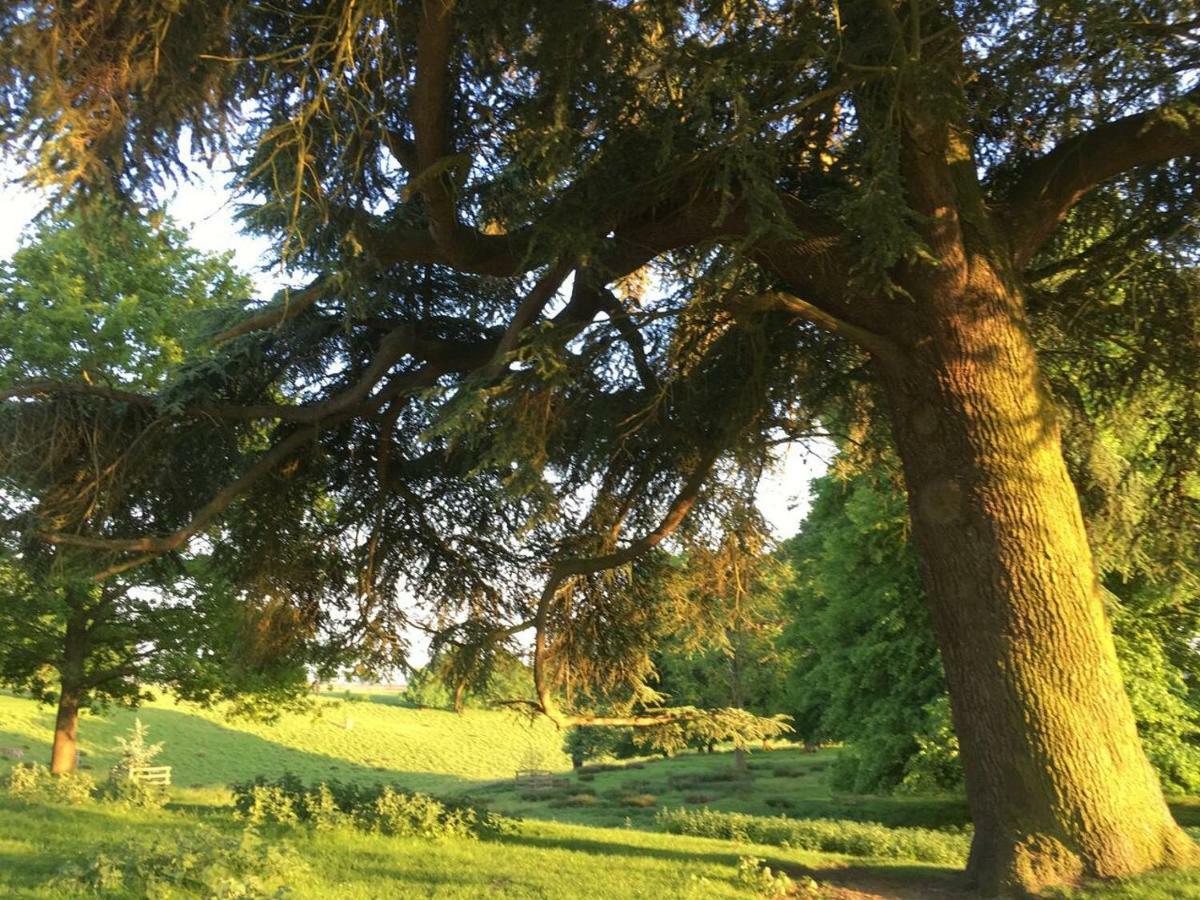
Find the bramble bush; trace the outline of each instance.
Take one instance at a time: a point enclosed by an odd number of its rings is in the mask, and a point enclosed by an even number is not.
[[[969,835],[916,828],[890,828],[879,824],[840,820],[767,817],[721,812],[706,809],[690,810],[681,808],[676,810],[662,810],[655,816],[659,827],[669,833],[716,838],[864,857],[914,860],[934,863],[961,864],[965,861],[969,845]]]
[[[439,799],[424,794],[405,792],[389,785],[363,785],[331,781],[309,787],[293,774],[289,773],[272,782],[260,776],[253,781],[232,785],[237,812],[250,824],[306,824],[319,830],[343,825],[384,834],[436,838],[450,837],[479,838],[496,836],[511,830],[512,820],[465,801]]]

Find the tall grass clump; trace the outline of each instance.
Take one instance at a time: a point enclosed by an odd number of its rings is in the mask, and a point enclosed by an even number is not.
[[[767,817],[700,809],[661,810],[655,817],[659,827],[667,833],[716,838],[862,857],[915,860],[923,862],[958,865],[965,861],[969,846],[969,836],[961,833],[951,833],[919,828],[889,828],[879,824],[842,820],[788,818],[783,816]]]

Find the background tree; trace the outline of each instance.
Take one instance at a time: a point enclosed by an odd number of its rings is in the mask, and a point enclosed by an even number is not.
[[[534,631],[534,707],[564,724],[587,718],[555,703],[555,687],[581,681],[636,707],[659,614],[650,595],[663,542],[717,544],[713,524],[734,518],[774,442],[803,433],[846,378],[873,378],[883,396],[907,486],[913,536],[949,687],[976,833],[968,871],[984,890],[1031,889],[1083,875],[1120,876],[1192,856],[1137,740],[1078,503],[1027,319],[1039,307],[1059,310],[1064,345],[1125,370],[1161,353],[1148,343],[1114,359],[1097,331],[1073,327],[1077,290],[1153,245],[1186,259],[1195,235],[1172,225],[1190,207],[1200,127],[1192,76],[1198,65],[1194,22],[1174,5],[1156,2],[816,3],[374,2],[300,8],[208,2],[70,5],[40,0],[4,10],[6,137],[46,182],[138,193],[177,168],[182,134],[203,151],[234,145],[254,207],[248,221],[318,279],[273,310],[256,310],[224,336],[253,366],[222,358],[223,387],[173,393],[174,423],[217,408],[226,422],[261,422],[261,453],[221,444],[229,489],[196,506],[193,519],[111,536],[106,549],[132,556],[176,549],[250,492],[320,483],[364,524],[363,555],[423,573],[425,598],[455,611],[460,645],[482,654],[517,629]],[[1060,224],[1102,214],[1138,225],[1083,244]],[[1139,297],[1138,317],[1195,319],[1174,292]],[[1179,359],[1195,358],[1194,331],[1176,328],[1169,343]],[[625,289],[649,265],[660,291]]]
[[[461,710],[468,707],[485,707],[516,698],[530,696],[533,684],[531,667],[516,654],[503,653],[501,657],[492,663],[486,682],[481,684],[456,676],[452,660],[436,655],[407,679],[404,694],[405,700],[421,706]]]
[[[733,707],[769,717],[789,710],[784,688],[791,662],[789,649],[780,638],[785,624],[780,604],[790,575],[789,568],[776,562],[764,545],[756,543],[752,546],[740,546],[729,552],[723,565],[705,559],[701,564],[703,576],[688,583],[688,589],[704,595],[692,601],[693,607],[703,611],[703,617],[679,623],[660,644],[655,656],[655,689],[669,696],[672,702],[710,708]],[[735,769],[746,769],[745,749],[737,747],[734,756]],[[683,569],[698,561],[695,557],[679,561]],[[726,542],[741,540],[737,532],[729,532]],[[714,571],[723,576],[713,580]]]
[[[295,624],[260,594],[245,597],[224,575],[212,550],[186,557],[160,557],[139,568],[108,571],[112,556],[92,549],[50,546],[30,532],[48,521],[77,535],[137,526],[163,478],[178,478],[176,446],[129,424],[139,413],[121,407],[122,392],[160,390],[207,315],[246,296],[249,283],[224,258],[193,252],[175,226],[102,207],[45,220],[8,262],[0,263],[0,389],[77,382],[118,399],[115,405],[79,396],[63,396],[49,410],[24,400],[0,413],[0,430],[6,451],[0,487],[0,680],[58,707],[50,768],[57,773],[74,769],[79,710],[113,702],[136,706],[155,685],[194,699],[238,698],[244,707],[269,707],[306,685],[307,645],[285,642],[266,651],[264,635],[286,636]],[[123,477],[106,482],[104,493],[88,492],[85,473],[102,468],[123,471]]]

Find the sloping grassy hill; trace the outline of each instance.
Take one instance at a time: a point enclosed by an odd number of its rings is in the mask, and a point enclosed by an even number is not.
[[[226,718],[220,712],[162,698],[135,712],[113,709],[102,715],[83,714],[79,729],[83,763],[102,776],[117,759],[115,738],[128,732],[136,714],[149,728],[151,740],[166,744],[157,762],[172,766],[175,784],[185,787],[211,787],[249,779],[259,774],[274,777],[289,771],[312,783],[321,780],[394,781],[414,789],[440,793],[499,778],[512,778],[515,769],[535,767],[557,771],[570,769],[570,760],[561,752],[562,736],[546,719],[532,721],[506,711],[466,710],[463,714],[323,696],[316,699],[312,712],[286,714],[273,724]],[[47,762],[53,730],[54,710],[8,694],[0,694],[0,748],[20,748],[28,761]],[[0,775],[12,764],[0,759]]]
[[[261,774],[273,778],[289,770],[311,783],[323,780],[387,781],[440,795],[467,794],[496,810],[525,817],[511,833],[490,840],[396,838],[342,826],[320,831],[301,825],[263,826],[258,843],[285,856],[282,879],[295,898],[505,897],[575,899],[773,897],[760,881],[745,876],[761,862],[798,880],[791,897],[832,900],[960,900],[958,865],[946,864],[962,855],[965,810],[959,800],[844,797],[831,793],[826,778],[832,755],[789,748],[751,754],[749,777],[734,777],[731,753],[693,754],[571,771],[554,727],[501,712],[469,711],[465,714],[404,708],[391,695],[376,703],[322,697],[311,712],[286,715],[273,724],[226,720],[217,712],[160,700],[138,712],[154,739],[167,744],[160,760],[174,768],[173,802],[164,809],[144,810],[106,801],[73,806],[21,801],[0,793],[0,897],[56,898],[82,896],[80,872],[99,886],[131,858],[170,879],[162,897],[213,896],[187,889],[177,870],[197,859],[220,858],[213,839],[247,840],[222,786]],[[654,814],[664,808],[792,817],[884,822],[888,827],[755,819],[772,827],[754,832],[770,845],[712,837],[662,833]],[[0,748],[22,748],[30,761],[47,758],[53,712],[27,700],[0,693]],[[1200,898],[1200,872],[1193,869],[1052,896],[1063,898]],[[115,739],[132,725],[133,712],[87,716],[80,726],[85,761],[101,779],[115,758]],[[923,864],[888,845],[894,826],[951,827],[951,834],[927,833],[926,839],[956,848],[940,865]],[[554,783],[539,787],[513,784],[513,770],[533,766],[555,770]],[[782,827],[831,832],[834,842],[806,845],[778,838]],[[872,831],[867,849],[854,850],[845,835]],[[98,890],[105,897],[146,896],[127,887]],[[804,850],[800,846],[836,847],[859,855]]]

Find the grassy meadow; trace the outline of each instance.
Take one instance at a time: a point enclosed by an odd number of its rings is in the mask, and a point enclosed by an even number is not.
[[[172,766],[175,785],[164,809],[143,809],[106,801],[73,806],[23,801],[0,794],[0,897],[147,896],[150,891],[103,885],[108,871],[134,855],[156,871],[174,872],[253,840],[257,852],[276,855],[262,865],[261,893],[200,891],[178,882],[155,888],[160,896],[267,896],[280,887],[299,898],[468,897],[559,898],[820,897],[836,899],[961,897],[957,876],[970,831],[965,806],[958,798],[858,797],[832,793],[827,776],[835,751],[811,753],[789,746],[750,753],[747,775],[736,776],[730,751],[594,765],[573,772],[553,726],[503,711],[469,710],[463,714],[403,707],[393,695],[320,695],[309,712],[287,714],[272,725],[225,718],[218,712],[158,699],[137,713],[165,748],[156,762]],[[274,779],[287,771],[315,782],[389,783],[446,798],[463,798],[520,820],[506,833],[487,839],[399,837],[344,827],[320,830],[306,825],[262,825],[249,834],[234,812],[228,785],[262,775]],[[53,712],[24,699],[0,693],[0,747],[39,762],[47,753]],[[134,713],[117,709],[81,720],[82,762],[100,781],[117,756],[116,738],[129,730]],[[1141,898],[1200,897],[1200,872],[1184,872],[1095,887],[1054,897]],[[667,833],[663,810],[701,822],[705,833]],[[548,784],[515,784],[514,770],[536,767],[555,773]],[[1199,824],[1195,806],[1182,801],[1176,812],[1185,824]],[[753,876],[765,866],[787,875],[788,883]],[[0,775],[14,764],[5,758]]]

